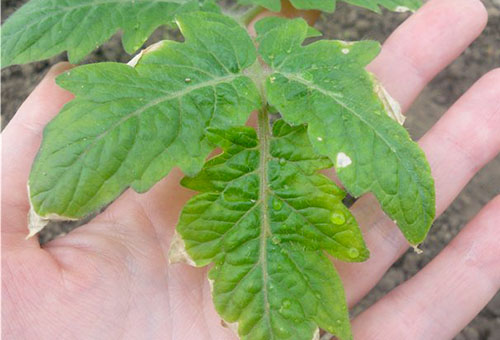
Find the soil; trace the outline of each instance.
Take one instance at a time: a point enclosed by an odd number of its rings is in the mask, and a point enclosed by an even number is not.
[[[489,23],[484,33],[450,66],[438,75],[423,92],[410,110],[406,125],[415,139],[420,138],[459,97],[482,75],[492,69],[500,66],[500,0],[483,0],[489,12]],[[437,255],[462,228],[487,202],[500,193],[500,156],[497,156],[493,161],[480,171],[443,215],[435,222],[427,240],[421,247],[425,252],[419,256],[410,250],[389,270],[381,281],[363,301],[355,308],[354,313],[358,313],[372,304],[389,291],[411,277]],[[323,16],[317,25],[327,38],[336,38],[347,40],[372,39],[382,41],[408,16],[404,14],[384,12],[383,16],[340,3],[335,14]],[[1,71],[2,91],[1,96],[2,128],[7,124],[21,104],[52,65],[66,59],[64,54],[48,60],[21,66],[13,66]],[[488,305],[455,339],[460,340],[500,340],[500,293]],[[118,36],[114,36],[108,43],[91,54],[84,62],[88,63],[104,61],[112,61],[127,62],[131,57],[124,52]],[[20,0],[2,0],[2,22],[26,1]],[[42,243],[73,228],[73,224],[54,225],[42,237]],[[160,29],[146,44],[149,44],[167,35],[176,35]]]

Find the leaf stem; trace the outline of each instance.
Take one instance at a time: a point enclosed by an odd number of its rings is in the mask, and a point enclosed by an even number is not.
[[[240,16],[239,16],[238,20],[241,24],[245,26],[245,27],[249,25],[256,16],[265,10],[265,8],[260,6],[252,6]]]

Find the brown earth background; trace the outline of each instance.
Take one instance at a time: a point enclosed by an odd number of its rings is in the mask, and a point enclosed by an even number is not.
[[[406,125],[413,137],[417,140],[433,125],[452,103],[456,101],[473,83],[489,70],[500,66],[500,0],[483,0],[489,12],[489,23],[482,35],[451,65],[438,75],[419,97],[410,110]],[[500,156],[497,156],[493,161],[479,172],[442,216],[435,222],[426,241],[421,247],[425,251],[420,256],[410,251],[397,261],[371,293],[352,312],[356,314],[371,305],[390,290],[407,280],[436,256],[443,248],[487,202],[500,193]],[[348,40],[373,39],[383,42],[388,36],[408,15],[384,11],[382,16],[365,10],[340,3],[337,10],[334,14],[323,15],[317,26],[324,34],[326,38]],[[2,129],[6,126],[21,104],[53,64],[66,59],[65,54],[47,60],[26,65],[9,67],[1,72],[1,117]],[[458,336],[454,340],[500,340],[500,293],[488,305]],[[118,35],[85,59],[84,63],[107,61],[128,62],[131,57],[124,52]],[[22,0],[1,0],[1,16],[2,22],[26,1]],[[44,242],[75,227],[71,224],[52,225],[40,238]],[[175,34],[160,28],[145,45],[166,37],[177,38]],[[429,303],[439,303],[439,301],[429,301]]]

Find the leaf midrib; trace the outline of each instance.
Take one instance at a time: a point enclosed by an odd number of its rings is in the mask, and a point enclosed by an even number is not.
[[[262,266],[263,290],[266,318],[272,339],[274,339],[274,335],[270,319],[270,307],[268,293],[267,250],[267,240],[272,234],[269,222],[269,189],[267,165],[270,155],[270,140],[271,136],[267,108],[265,107],[258,112],[258,139],[260,147],[259,164],[258,173],[260,178],[259,195],[259,200],[261,203],[261,223],[260,246],[259,261]]]

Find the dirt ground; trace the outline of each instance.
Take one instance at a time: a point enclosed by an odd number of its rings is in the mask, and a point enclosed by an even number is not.
[[[478,78],[489,70],[500,66],[500,0],[483,0],[489,12],[489,23],[485,31],[460,58],[433,80],[411,108],[406,125],[414,138],[418,139],[433,125],[452,103],[456,101]],[[379,284],[355,309],[354,313],[358,313],[373,303],[390,290],[410,278],[420,269],[435,257],[443,248],[480,209],[491,199],[500,193],[500,157],[499,156],[476,175],[451,206],[435,223],[426,242],[420,247],[425,251],[420,256],[409,250],[386,274]],[[373,39],[383,41],[408,15],[385,12],[383,17],[365,10],[340,4],[335,14],[324,16],[317,25],[328,38],[337,38],[345,40]],[[58,61],[65,60],[65,55],[60,55],[49,60],[22,66],[13,66],[1,72],[2,89],[1,98],[2,128],[6,125],[17,109],[50,67]],[[458,340],[500,340],[500,293],[455,339]],[[122,50],[118,37],[114,37],[104,47],[100,48],[87,58],[84,62],[115,61],[126,62],[131,58]],[[19,0],[2,0],[2,22],[25,1]],[[67,230],[73,226],[57,225],[42,236],[42,241],[48,240],[62,230]],[[158,40],[165,32],[160,30],[150,41]]]

